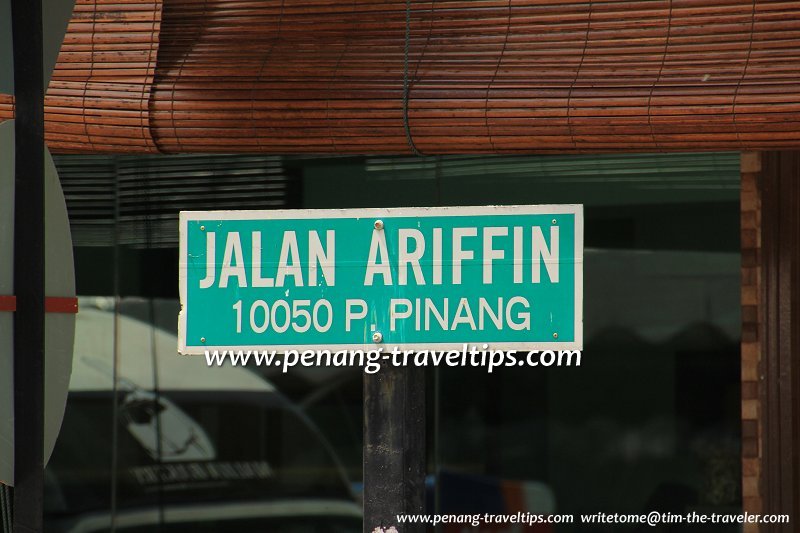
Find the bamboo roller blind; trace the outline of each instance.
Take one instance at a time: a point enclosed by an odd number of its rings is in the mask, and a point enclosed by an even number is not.
[[[414,143],[423,153],[593,152],[800,148],[800,1],[756,0],[413,0],[411,4],[408,54],[409,126]],[[406,1],[344,0],[151,0],[78,0],[46,102],[48,143],[55,152],[267,152],[410,153],[403,120],[403,89]]]
[[[9,95],[4,94],[0,94],[0,122],[13,118],[14,108],[13,101],[13,97]]]
[[[149,119],[149,103],[156,72],[159,32],[162,15],[161,0],[77,0],[45,99],[45,128],[48,145],[53,152],[157,152]]]

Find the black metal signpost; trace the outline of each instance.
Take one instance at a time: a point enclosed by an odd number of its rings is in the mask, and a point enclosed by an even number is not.
[[[16,311],[14,315],[14,425],[15,445],[14,464],[15,474],[13,522],[14,533],[41,532],[43,523],[44,371],[44,145],[42,18],[41,2],[37,0],[11,0],[15,102],[15,154],[14,287],[16,299]]]
[[[387,366],[377,373],[364,375],[364,449],[363,453],[364,473],[364,533],[371,533],[376,530],[388,532],[392,526],[400,533],[424,531],[422,524],[399,524],[396,518],[400,514],[420,514],[424,512],[426,462],[425,419],[425,368],[416,366],[400,367]]]

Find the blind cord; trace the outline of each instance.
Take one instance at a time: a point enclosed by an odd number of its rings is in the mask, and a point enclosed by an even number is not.
[[[411,0],[406,0],[405,34],[404,51],[403,89],[403,96],[402,100],[403,106],[403,118],[404,126],[407,142],[413,154],[417,156],[424,156],[417,148],[414,142],[411,132],[409,122],[409,58],[410,36],[410,29],[411,19],[410,21]]]

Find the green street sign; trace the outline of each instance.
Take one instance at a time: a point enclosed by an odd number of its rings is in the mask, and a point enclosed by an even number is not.
[[[542,205],[433,208],[181,212],[180,219],[180,285],[179,352],[186,354],[203,354],[207,350],[253,349],[258,350],[388,349],[461,349],[464,344],[488,344],[491,349],[582,349],[583,213],[582,205]]]

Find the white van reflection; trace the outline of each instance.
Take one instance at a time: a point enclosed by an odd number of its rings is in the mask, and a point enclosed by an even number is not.
[[[77,322],[75,351],[69,398],[60,435],[46,474],[46,531],[65,532],[214,531],[360,532],[361,512],[338,463],[327,444],[307,418],[268,382],[247,369],[234,367],[208,368],[203,358],[176,356],[176,336],[144,322],[102,309],[103,301],[82,300]],[[114,407],[114,359],[116,345],[116,411]]]
[[[176,461],[210,461],[215,459],[215,450],[212,442],[201,425],[167,397],[153,392],[143,390],[126,378],[120,377],[117,381],[117,390],[123,394],[122,404],[118,408],[119,420],[153,460],[165,462]],[[102,369],[103,363],[89,357],[83,357],[82,361],[87,365]],[[108,374],[113,375],[113,368],[106,368]]]

